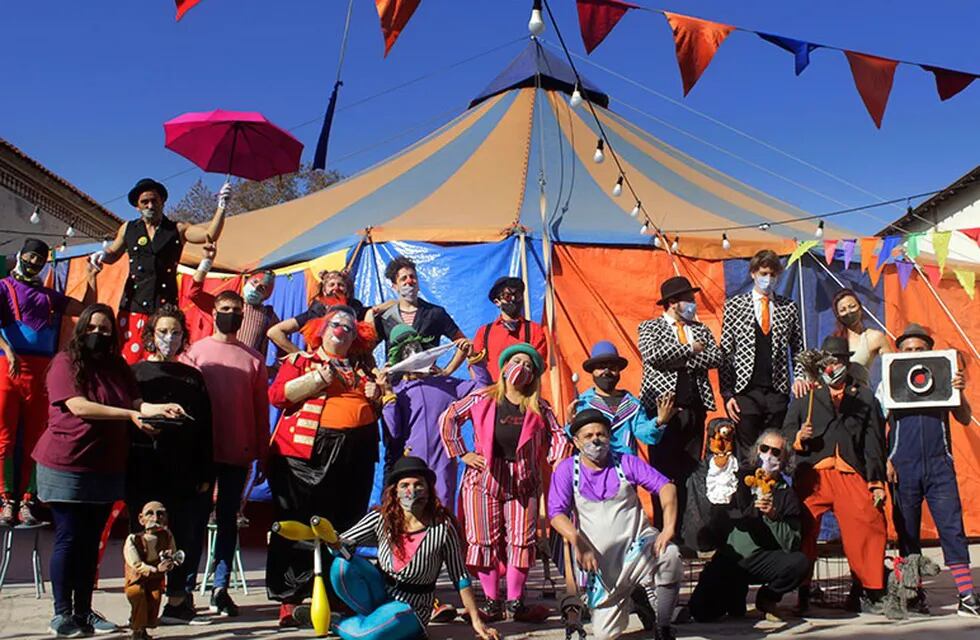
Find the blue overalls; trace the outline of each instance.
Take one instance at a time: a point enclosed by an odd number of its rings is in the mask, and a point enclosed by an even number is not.
[[[951,450],[949,424],[949,411],[944,409],[892,411],[889,417],[891,427],[888,439],[888,457],[898,473],[898,483],[892,486],[893,518],[898,535],[900,554],[921,553],[920,535],[922,503],[924,498],[936,525],[946,565],[970,563],[969,552],[963,524],[962,511]]]

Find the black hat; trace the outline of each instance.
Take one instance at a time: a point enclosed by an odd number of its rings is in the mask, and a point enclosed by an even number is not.
[[[578,430],[587,425],[597,423],[605,425],[607,429],[611,429],[611,423],[607,417],[599,411],[595,409],[586,409],[577,413],[569,425],[569,432],[574,437]]]
[[[930,349],[932,349],[935,343],[933,338],[924,327],[916,323],[909,323],[906,327],[902,334],[897,337],[895,341],[897,348],[900,348],[901,343],[906,339],[911,338],[919,338],[927,342]]]
[[[689,292],[696,293],[702,290],[697,287],[692,287],[688,279],[682,276],[674,276],[661,283],[661,298],[657,304],[662,306],[668,299],[682,295]]]
[[[135,186],[128,192],[128,200],[131,206],[137,207],[138,198],[141,194],[148,191],[156,191],[165,202],[168,197],[168,192],[165,186],[159,182],[150,178],[143,178],[137,182]]]
[[[831,336],[826,337],[821,345],[821,350],[834,356],[843,355],[851,356],[855,353],[849,349],[848,339],[838,336],[831,335]]]
[[[420,458],[412,456],[404,456],[395,462],[388,473],[385,478],[385,485],[386,487],[396,483],[401,478],[407,476],[421,476],[425,477],[430,487],[430,491],[434,491],[436,479],[435,473],[426,465],[425,461]]]
[[[509,276],[504,276],[497,279],[489,290],[488,297],[491,302],[495,300],[502,289],[506,287],[514,288],[518,290],[520,295],[523,295],[525,287],[524,282],[520,278]]]
[[[35,253],[47,259],[48,259],[50,252],[49,246],[41,240],[29,237],[25,239],[24,243],[20,252],[21,254],[26,253]]]

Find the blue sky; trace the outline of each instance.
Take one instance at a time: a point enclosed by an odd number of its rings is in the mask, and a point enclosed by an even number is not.
[[[258,110],[285,128],[314,121],[293,131],[307,146],[304,159],[312,156],[321,116],[333,81],[347,0],[205,0],[177,24],[172,0],[101,0],[97,2],[36,0],[3,4],[0,134],[125,218],[132,214],[122,195],[142,176],[163,178],[190,168],[190,162],[163,148],[162,122],[183,112],[216,108]],[[942,188],[977,164],[980,81],[944,104],[938,100],[932,75],[914,66],[899,66],[882,129],[877,131],[861,103],[842,52],[817,50],[802,77],[793,76],[791,55],[749,34],[733,32],[688,98],[683,98],[670,31],[661,15],[632,11],[590,58],[595,62],[885,199]],[[330,149],[331,167],[349,175],[391,154],[456,114],[525,44],[517,42],[446,72],[444,67],[525,36],[531,0],[425,0],[386,60],[373,0],[356,0],[342,95]],[[640,3],[769,32],[892,57],[980,73],[980,41],[976,40],[977,7],[971,0],[896,1],[694,0]],[[581,70],[614,98],[611,107],[682,150],[765,191],[814,213],[871,203],[874,198],[582,62]],[[837,223],[865,234],[875,231],[902,212],[898,207],[837,218]],[[573,0],[550,0],[572,51],[584,54]],[[635,112],[633,107],[767,169],[771,174]],[[173,197],[179,197],[202,173],[195,170],[166,181]],[[431,72],[434,76],[346,110],[345,106]],[[544,41],[558,42],[549,26]],[[205,178],[217,188],[220,176]]]

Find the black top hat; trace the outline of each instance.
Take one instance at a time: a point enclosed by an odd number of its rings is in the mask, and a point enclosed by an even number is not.
[[[407,476],[424,476],[430,486],[430,492],[434,492],[436,477],[434,472],[426,465],[425,461],[420,458],[412,456],[404,456],[395,462],[388,473],[385,478],[385,487],[389,486],[395,483],[400,479]]]
[[[847,355],[849,358],[854,352],[849,349],[849,345],[847,339],[843,337],[831,335],[825,338],[821,345],[821,350],[835,356],[840,355]]]
[[[702,290],[698,287],[692,287],[688,279],[682,276],[674,276],[661,283],[661,298],[657,304],[662,306],[668,299],[682,295],[689,292],[696,293]]]
[[[503,288],[508,287],[514,288],[519,291],[519,295],[523,295],[525,287],[524,282],[520,278],[509,276],[504,276],[497,279],[489,290],[488,297],[491,302],[495,300]]]
[[[131,206],[137,207],[138,198],[141,194],[148,191],[156,191],[165,202],[168,196],[168,192],[165,186],[161,183],[150,178],[143,178],[137,182],[135,186],[128,192],[128,200]]]
[[[597,423],[605,425],[607,429],[611,429],[611,423],[607,417],[599,411],[595,409],[586,409],[577,413],[571,422],[569,427],[569,431],[573,437],[578,430],[587,425]]]
[[[902,334],[897,337],[895,341],[897,348],[900,348],[901,343],[906,339],[911,338],[919,338],[927,342],[930,349],[932,349],[935,343],[933,338],[924,327],[916,323],[909,323],[904,330]]]

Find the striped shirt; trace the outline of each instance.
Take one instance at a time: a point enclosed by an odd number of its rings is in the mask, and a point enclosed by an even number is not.
[[[378,546],[378,566],[388,579],[386,589],[389,596],[412,607],[424,626],[428,624],[435,598],[435,585],[444,564],[456,589],[462,589],[470,586],[471,581],[465,567],[461,550],[462,543],[458,531],[452,523],[447,521],[429,526],[416,552],[400,570],[395,570],[393,544],[386,530],[380,511],[372,510],[356,524],[340,535],[342,543],[348,546]],[[420,586],[422,593],[410,593],[399,588],[397,583]]]
[[[239,341],[258,352],[265,358],[267,353],[268,341],[266,334],[269,328],[280,321],[271,305],[262,305],[257,307],[249,304],[245,304],[243,321],[237,335]]]

